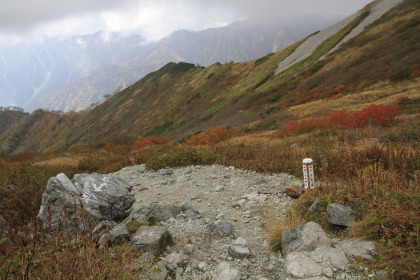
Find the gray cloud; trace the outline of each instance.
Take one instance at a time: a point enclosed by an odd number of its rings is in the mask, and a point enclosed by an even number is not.
[[[162,14],[162,18],[156,19],[156,23],[163,26],[156,26],[157,29],[163,29],[170,25],[177,26],[167,22],[179,18],[190,18],[191,26],[183,28],[194,29],[202,27],[197,24],[205,22],[209,23],[230,20],[236,20],[242,18],[261,16],[292,17],[296,15],[324,14],[328,15],[349,14],[361,8],[371,0],[239,0],[118,0],[2,0],[0,11],[0,33],[5,33],[19,35],[35,30],[41,26],[60,20],[69,19],[68,28],[72,28],[70,22],[72,17],[91,16],[91,20],[85,22],[86,30],[92,29],[92,22],[101,20],[99,14],[105,11],[110,11],[119,14],[120,28],[133,29],[133,25],[139,24],[135,22],[136,17],[132,12],[139,8],[139,3],[149,7],[156,6],[158,10],[166,6],[180,6],[177,10],[178,15],[168,15],[168,11]],[[96,28],[104,28],[98,23]],[[79,23],[78,28],[85,23]],[[85,30],[75,30],[83,33]]]
[[[30,30],[36,28],[37,26],[51,21],[82,14],[100,12],[107,9],[111,9],[135,3],[137,1],[131,0],[121,0],[117,1],[113,0],[2,0],[0,11],[0,31],[19,32]]]

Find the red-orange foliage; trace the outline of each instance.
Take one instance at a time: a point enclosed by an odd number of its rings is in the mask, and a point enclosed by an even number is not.
[[[106,143],[103,147],[103,149],[108,151],[112,149],[114,146],[112,143]]]
[[[191,137],[191,138],[187,140],[187,144],[192,145],[211,145],[227,139],[231,136],[231,133],[227,128],[223,127],[216,127],[216,128],[208,130],[198,135],[195,135]]]
[[[420,76],[420,70],[417,70],[415,71],[410,74],[410,78],[412,78]]]
[[[164,138],[160,137],[140,137],[133,145],[133,150],[136,151],[146,147],[154,146],[155,145],[164,144],[168,143],[168,140]]]
[[[0,168],[9,169],[15,166],[14,164],[10,163],[7,162],[2,159],[0,159]]]
[[[293,134],[309,132],[315,129],[342,128],[362,128],[370,125],[377,126],[389,126],[391,121],[401,112],[396,105],[385,106],[379,106],[374,104],[359,112],[349,115],[342,111],[336,112],[332,112],[326,116],[317,118],[307,119],[300,121],[288,121],[282,126],[278,130],[275,135],[280,137],[284,137]]]
[[[15,156],[14,161],[29,161],[33,159],[34,158],[34,154],[32,153],[26,153],[24,154]]]
[[[168,143],[168,140],[165,138],[161,137],[151,136],[152,137],[147,137],[147,139],[149,139],[151,141],[156,145],[164,144]]]
[[[386,127],[390,125],[391,120],[401,113],[397,105],[384,106],[380,106],[373,104],[359,112],[354,113],[352,117],[352,123],[353,127],[364,127],[369,125]]]
[[[153,146],[155,145],[150,139],[146,138],[141,138],[135,142],[133,146],[133,150],[136,151],[146,147]]]
[[[330,98],[330,100],[335,100],[343,97],[345,96],[341,93],[339,93]]]
[[[333,95],[338,93],[344,89],[345,87],[346,86],[342,84],[340,85],[336,86],[338,87],[328,89],[327,92],[328,94]]]
[[[401,97],[400,99],[399,97],[398,104],[402,105],[407,104],[411,102],[411,99],[407,97]]]

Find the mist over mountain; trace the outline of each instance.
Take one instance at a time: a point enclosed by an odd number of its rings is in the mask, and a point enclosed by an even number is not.
[[[73,110],[78,111],[88,108],[91,104],[104,101],[104,94],[111,94],[118,88],[123,88],[133,83],[147,74],[160,68],[167,63],[184,61],[207,66],[217,62],[224,63],[232,61],[239,62],[255,59],[279,50],[337,21],[338,17],[320,17],[288,19],[272,19],[264,21],[249,20],[235,23],[225,27],[208,29],[203,31],[178,31],[157,42],[147,43],[141,35],[135,34],[127,36],[117,33],[108,34],[100,33],[75,37],[64,40],[49,38],[30,43],[26,42],[8,46],[0,46],[0,106],[18,106],[30,111],[40,108],[68,111]]]

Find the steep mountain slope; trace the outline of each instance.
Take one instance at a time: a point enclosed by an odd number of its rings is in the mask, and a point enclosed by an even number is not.
[[[68,40],[46,39],[32,44],[13,46],[0,46],[0,106],[17,105],[31,111],[41,108],[69,111],[86,109],[91,103],[104,102],[104,94],[110,94],[119,87],[130,85],[147,74],[160,68],[169,62],[185,61],[207,65],[217,62],[244,61],[258,58],[270,52],[279,50],[317,30],[321,29],[336,21],[337,17],[314,17],[310,19],[296,19],[291,22],[278,20],[271,22],[250,21],[238,22],[225,27],[209,29],[199,32],[179,31],[158,42],[146,44],[140,34],[126,37],[121,34],[106,34],[100,33],[75,37]],[[111,72],[118,73],[110,79]]]
[[[279,63],[292,54],[307,38],[281,51],[253,61],[238,63],[214,64],[205,68],[186,63],[171,63],[118,93],[102,104],[87,112],[60,115],[48,112],[38,111],[34,114],[16,113],[11,117],[11,112],[0,112],[0,126],[13,121],[13,132],[9,129],[0,132],[1,152],[16,152],[51,149],[80,144],[104,143],[121,136],[132,137],[143,135],[163,135],[177,140],[219,125],[255,130],[275,128],[287,119],[310,117],[321,115],[332,110],[358,111],[373,103],[382,105],[397,104],[400,98],[405,97],[418,104],[420,97],[420,2],[413,0],[405,0],[366,28],[362,33],[342,45],[334,52],[328,55],[331,49],[362,21],[356,19],[320,44],[310,56],[279,74],[274,75]],[[413,112],[419,114],[418,107]]]

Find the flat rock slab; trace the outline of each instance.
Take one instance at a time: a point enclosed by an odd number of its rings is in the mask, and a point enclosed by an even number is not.
[[[330,239],[319,224],[313,222],[309,222],[303,226],[301,225],[289,230],[285,230],[282,237],[282,251],[285,256],[292,252],[307,251],[311,251],[318,247],[323,246],[328,246],[332,243]]]
[[[290,276],[298,278],[302,278],[315,277],[323,275],[324,273],[329,274],[330,270],[329,269],[337,268],[342,270],[350,263],[342,250],[326,246],[316,248],[313,252],[293,252],[289,254],[286,258],[285,265],[285,273]]]
[[[354,223],[357,217],[357,212],[352,209],[351,207],[342,205],[340,204],[330,204],[327,208],[327,219],[329,223],[336,225],[345,226],[349,226]]]
[[[131,241],[132,245],[151,253],[157,256],[161,253],[164,247],[166,246],[168,233],[166,229],[158,226],[141,226],[131,237]]]
[[[372,242],[368,241],[361,241],[357,239],[351,239],[347,240],[344,240],[335,245],[335,247],[344,251],[348,256],[352,256],[361,257],[365,259],[372,259],[372,255],[373,256],[377,254],[375,245]]]

